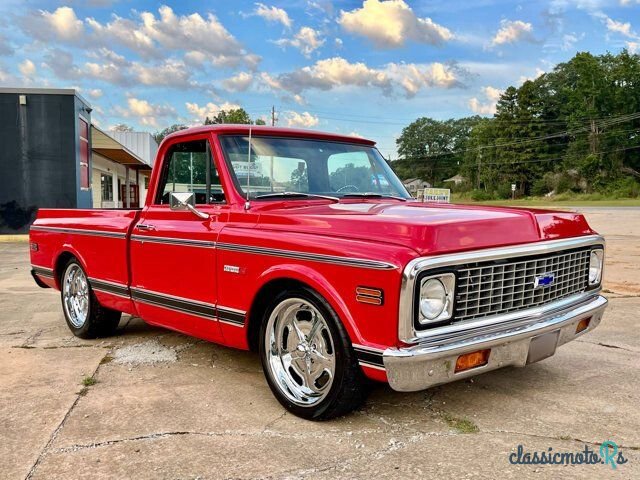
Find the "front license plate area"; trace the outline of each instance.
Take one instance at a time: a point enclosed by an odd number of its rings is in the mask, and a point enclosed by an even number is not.
[[[554,355],[557,346],[560,330],[555,331],[537,336],[531,339],[527,360],[527,364],[534,363]]]

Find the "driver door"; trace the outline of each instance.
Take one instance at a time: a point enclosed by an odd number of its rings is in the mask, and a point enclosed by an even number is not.
[[[215,163],[212,157],[208,135],[189,137],[188,141],[179,137],[164,147],[163,161],[157,180],[157,188],[148,195],[153,195],[133,228],[131,239],[131,292],[139,314],[149,323],[164,326],[184,333],[213,341],[219,341],[221,337],[220,328],[215,315],[215,306],[217,299],[215,243],[227,214],[227,206]],[[188,210],[179,211],[170,209],[169,198],[170,192],[191,192],[195,194],[196,208],[210,217],[203,219]]]

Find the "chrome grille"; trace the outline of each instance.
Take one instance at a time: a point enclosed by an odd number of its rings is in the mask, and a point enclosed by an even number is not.
[[[589,248],[571,251],[561,252],[519,260],[512,260],[485,262],[463,265],[458,271],[456,291],[455,316],[454,321],[458,321],[505,313],[538,306],[585,290],[587,286],[590,254]],[[536,278],[551,275],[555,278],[551,285],[534,288]]]

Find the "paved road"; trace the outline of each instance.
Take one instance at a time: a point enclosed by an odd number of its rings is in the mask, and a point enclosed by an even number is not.
[[[431,477],[488,478],[640,478],[640,336],[637,318],[640,302],[637,277],[640,254],[640,212],[613,209],[588,213],[591,223],[609,237],[606,285],[611,304],[601,326],[595,332],[561,348],[556,356],[524,369],[510,368],[415,394],[399,394],[381,385],[374,387],[365,407],[349,416],[324,423],[305,422],[285,413],[270,394],[255,354],[235,351],[148,326],[137,319],[123,318],[118,336],[106,340],[82,341],[71,336],[63,321],[57,292],[38,289],[30,279],[26,244],[0,244],[0,473],[7,479],[105,478],[168,479],[211,478],[427,478]],[[528,451],[582,451],[586,446],[597,451],[604,440],[616,440],[628,462],[614,471],[607,465],[558,466],[510,465],[509,456],[520,444]],[[84,377],[93,377],[98,383],[84,388],[82,384]]]

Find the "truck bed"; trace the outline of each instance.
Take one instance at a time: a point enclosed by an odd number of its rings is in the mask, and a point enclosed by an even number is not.
[[[140,209],[40,209],[30,232],[31,263],[35,273],[40,281],[50,287],[57,288],[62,268],[71,255],[76,256],[86,268],[86,273],[90,279],[97,272],[102,281],[122,285],[130,285],[129,256],[129,240],[131,229],[140,214]],[[124,292],[113,307],[131,313],[133,306],[127,292]],[[99,301],[103,295],[98,289],[94,289]],[[113,294],[109,299],[109,303],[113,304]]]

